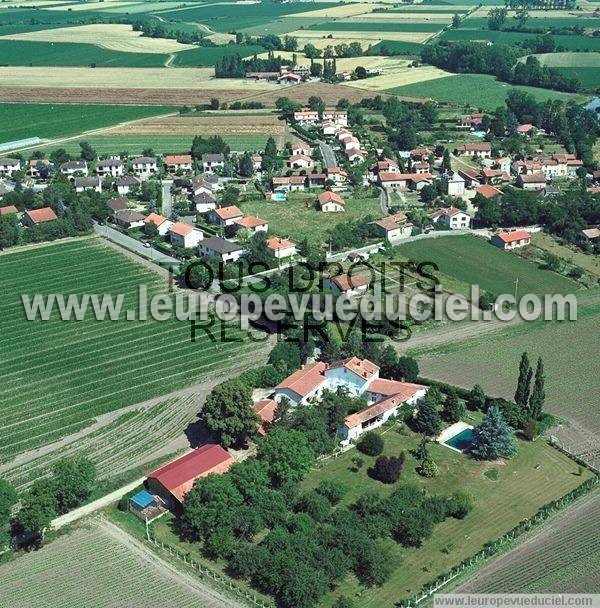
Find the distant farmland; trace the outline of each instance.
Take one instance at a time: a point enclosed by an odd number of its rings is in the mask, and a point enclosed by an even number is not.
[[[3,337],[0,352],[0,462],[5,462],[18,454],[52,442],[65,435],[83,429],[97,416],[192,384],[225,367],[247,361],[250,351],[255,361],[257,344],[212,342],[200,332],[195,343],[191,343],[189,323],[172,320],[166,322],[146,321],[97,321],[89,314],[84,321],[61,321],[56,314],[48,321],[27,322],[21,300],[21,293],[124,294],[124,309],[137,309],[137,294],[140,283],[147,285],[149,293],[166,293],[166,283],[153,272],[137,265],[119,253],[105,247],[95,240],[59,243],[0,255],[0,275],[3,287],[3,298],[0,307],[0,328]],[[241,337],[238,329],[230,328],[230,338]]]
[[[128,106],[52,104],[0,104],[0,143],[33,137],[45,139],[64,137],[81,133],[85,131],[109,126],[120,122],[173,112],[174,108],[166,106]]]

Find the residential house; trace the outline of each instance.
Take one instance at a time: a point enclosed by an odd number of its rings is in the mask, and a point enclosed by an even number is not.
[[[354,163],[362,162],[368,154],[365,150],[360,149],[356,148],[352,148],[343,152],[349,162]]]
[[[494,184],[510,183],[510,176],[505,172],[499,169],[486,168],[481,169],[480,176],[480,181],[485,184]]]
[[[39,178],[46,177],[48,173],[53,165],[48,159],[31,159],[29,162],[29,173],[32,178]]]
[[[334,136],[337,132],[339,128],[334,121],[323,121],[321,128],[322,132],[324,136]]]
[[[54,211],[49,207],[45,207],[43,208],[25,211],[22,216],[23,225],[30,227],[40,224],[56,220],[58,219]]]
[[[499,169],[502,173],[510,174],[512,161],[510,157],[501,157],[494,160],[494,168]]]
[[[180,508],[187,494],[192,488],[196,480],[205,477],[210,474],[222,474],[227,472],[235,462],[232,456],[222,447],[216,444],[205,444],[149,474],[146,481],[146,485],[149,490],[163,499],[169,508]]]
[[[237,261],[240,258],[244,251],[242,247],[238,244],[216,236],[212,236],[199,242],[199,256],[204,256],[210,258],[218,258],[224,263]]]
[[[234,221],[234,226],[236,230],[244,229],[248,230],[253,233],[262,232],[268,232],[268,222],[256,216],[248,216]]]
[[[313,126],[319,123],[319,115],[317,111],[309,110],[302,110],[294,112],[294,121],[295,121],[304,126]]]
[[[411,163],[410,170],[413,173],[419,174],[424,173],[430,173],[430,166],[428,162],[424,161],[417,161]]]
[[[125,175],[116,179],[114,184],[118,193],[123,196],[129,194],[131,190],[141,185],[141,181],[137,178],[129,175]]]
[[[164,158],[164,162],[167,172],[190,171],[192,168],[192,159],[191,155],[187,154],[182,154],[178,155],[166,155]]]
[[[382,171],[378,175],[378,182],[380,186],[394,190],[404,190],[408,188],[408,182],[414,174]]]
[[[256,171],[260,171],[262,168],[262,156],[259,154],[255,154],[251,156],[251,158],[253,165],[253,169]]]
[[[281,382],[276,386],[273,395],[273,399],[280,404],[282,400],[287,399],[294,405],[306,404],[312,398],[319,396],[323,389],[328,384],[324,372],[327,368],[327,364],[323,362],[319,362],[311,364],[303,365],[301,369],[296,371]]]
[[[120,159],[114,158],[109,158],[111,159],[99,160],[97,161],[95,170],[98,176],[103,177],[109,176],[114,177],[118,177],[122,176],[124,171],[124,167],[123,163]]]
[[[74,184],[75,190],[78,194],[87,190],[92,190],[98,192],[102,192],[102,182],[99,176],[93,177],[74,177]]]
[[[202,163],[203,169],[205,173],[214,173],[216,169],[223,169],[225,164],[225,159],[223,154],[202,154]]]
[[[357,357],[351,357],[346,359],[330,363],[323,373],[327,380],[327,389],[334,391],[341,387],[346,388],[351,395],[360,396],[370,389],[372,383],[378,379],[380,368],[375,364],[367,359],[361,359]]]
[[[525,190],[539,190],[546,186],[546,177],[544,173],[524,174],[522,173],[517,176],[516,185],[521,188]]]
[[[300,154],[290,156],[287,162],[288,167],[292,169],[308,169],[313,167],[313,161],[311,157]]]
[[[213,174],[205,174],[200,176],[196,176],[191,180],[190,191],[192,195],[198,195],[202,193],[210,194],[212,195],[222,189],[218,177]]]
[[[106,205],[110,208],[113,218],[117,212],[122,211],[128,208],[129,204],[129,200],[125,197],[115,197],[107,200]]]
[[[89,174],[88,173],[88,166],[86,161],[82,160],[77,161],[75,160],[66,162],[60,165],[59,169],[62,174],[71,177],[78,173],[85,175]]]
[[[253,410],[261,419],[258,426],[258,433],[262,436],[266,435],[269,429],[275,421],[275,415],[279,404],[273,399],[264,399],[257,402],[253,405]]]
[[[531,241],[531,236],[529,232],[524,230],[513,230],[515,231],[502,232],[492,235],[490,242],[495,246],[504,250],[508,250],[529,245]]]
[[[479,170],[471,169],[462,169],[458,171],[461,176],[465,181],[465,186],[470,189],[477,188],[482,183],[483,177]]]
[[[323,121],[331,121],[336,125],[342,127],[347,127],[348,123],[348,112],[345,110],[325,110],[323,113]]]
[[[334,192],[330,191],[325,191],[318,195],[317,200],[319,206],[321,211],[326,212],[343,212],[345,203],[344,199],[338,194]]]
[[[410,189],[420,191],[424,186],[433,184],[433,175],[426,173],[420,174],[409,174],[408,183]]]
[[[395,244],[403,238],[411,236],[413,225],[402,211],[395,214],[387,216],[379,220],[371,222],[388,242]]]
[[[327,180],[327,175],[322,173],[312,173],[307,176],[308,182],[308,188],[311,189],[318,188],[324,188]]]
[[[145,216],[135,210],[129,209],[114,212],[114,219],[116,224],[125,229],[132,229],[144,226]]]
[[[242,211],[236,206],[228,206],[224,207],[221,207],[210,210],[208,214],[208,221],[222,226],[229,226],[234,224],[235,222],[243,217]]]
[[[450,196],[462,197],[465,193],[465,180],[457,171],[448,171],[442,174],[442,181],[445,193]]]
[[[291,85],[300,83],[302,79],[301,76],[292,72],[287,72],[277,77],[277,79],[279,84],[287,84]]]
[[[132,162],[132,166],[133,172],[139,175],[144,176],[148,176],[157,173],[158,169],[157,160],[155,157],[141,156],[133,159]]]
[[[347,181],[348,174],[345,170],[339,167],[330,167],[326,169],[327,179],[332,181],[337,186],[344,185]]]
[[[591,243],[598,242],[600,238],[600,228],[597,226],[591,226],[587,228],[582,230],[581,229],[580,238],[581,241]]]
[[[454,151],[455,155],[462,155],[472,157],[487,158],[491,158],[491,153],[492,149],[491,144],[484,142],[480,143],[468,143],[457,147]]]
[[[463,116],[458,119],[457,124],[458,128],[464,128],[471,129],[481,127],[483,122],[483,113],[476,113],[467,116]]]
[[[516,131],[519,134],[524,136],[528,136],[528,137],[534,134],[536,129],[535,128],[531,123],[527,123],[525,124],[521,124],[517,126]]]
[[[203,234],[202,231],[189,224],[179,221],[170,226],[167,232],[172,246],[187,249],[195,248],[203,238]]]
[[[145,228],[151,224],[155,226],[160,236],[165,236],[171,227],[173,226],[174,222],[159,214],[155,213],[151,213],[144,219]]]
[[[356,150],[360,150],[361,145],[359,139],[353,136],[349,136],[340,141],[344,150],[345,151]]]
[[[267,248],[273,257],[279,260],[287,258],[296,255],[297,252],[295,243],[290,240],[277,237],[271,237],[266,242]]]
[[[438,209],[429,215],[429,216],[433,223],[438,223],[444,225],[447,229],[454,230],[463,230],[469,228],[471,223],[471,216],[466,212],[454,207],[447,208],[442,208]]]
[[[431,149],[424,147],[421,147],[410,150],[410,159],[413,161],[422,161],[427,160],[431,157],[433,153]]]
[[[192,197],[192,203],[195,207],[198,213],[206,213],[212,210],[216,209],[216,198],[211,194],[206,192],[202,192]]]
[[[5,157],[0,159],[0,175],[7,176],[12,176],[13,173],[21,170],[21,164],[19,159]]]
[[[291,155],[298,155],[311,156],[313,151],[310,145],[300,141],[294,142],[291,146]]]
[[[493,198],[497,196],[501,196],[503,194],[501,190],[496,187],[489,184],[483,184],[476,189],[476,193],[486,198]]]
[[[259,82],[277,81],[280,75],[279,71],[274,71],[272,72],[250,72],[246,73],[246,78],[255,80]]]
[[[350,297],[358,297],[364,294],[368,289],[370,284],[370,280],[368,276],[361,274],[350,275],[346,274],[340,274],[340,275],[329,277],[325,280],[325,285],[336,295],[344,295]]]

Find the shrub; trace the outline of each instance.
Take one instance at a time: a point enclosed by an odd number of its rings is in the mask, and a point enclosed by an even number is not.
[[[348,491],[348,486],[342,482],[334,480],[323,480],[316,489],[317,492],[328,500],[333,505],[337,504]]]
[[[461,490],[454,492],[449,501],[448,506],[448,514],[457,519],[464,519],[469,512],[474,508],[474,501],[471,494]]]
[[[439,472],[438,468],[436,464],[431,457],[426,457],[421,463],[417,471],[422,476],[428,478],[432,478],[438,476]]]
[[[400,457],[391,456],[391,457],[382,456],[378,457],[373,468],[369,472],[370,476],[384,483],[388,484],[395,483],[399,478],[404,462],[404,453],[401,453]]]
[[[295,506],[295,511],[306,513],[314,520],[320,522],[325,520],[329,515],[331,508],[329,501],[326,497],[314,491],[309,491],[302,495],[297,502]]]
[[[363,453],[369,456],[376,456],[382,453],[384,446],[384,440],[380,435],[372,431],[367,431],[362,437],[357,444],[357,448]]]

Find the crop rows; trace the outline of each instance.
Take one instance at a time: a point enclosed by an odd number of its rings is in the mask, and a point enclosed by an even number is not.
[[[56,440],[63,435],[80,430],[98,416],[195,383],[218,369],[244,360],[255,347],[249,342],[220,343],[199,333],[195,343],[191,343],[189,324],[175,319],[164,322],[148,321],[96,321],[89,314],[84,321],[62,321],[55,316],[48,322],[26,320],[20,301],[20,293],[98,293],[125,294],[124,310],[136,308],[138,284],[146,284],[150,295],[165,290],[156,275],[137,267],[118,254],[96,244],[77,242],[11,254],[0,259],[0,269],[6,296],[0,308],[3,336],[0,358],[0,461]],[[228,336],[242,341],[241,331],[232,326],[227,328]]]

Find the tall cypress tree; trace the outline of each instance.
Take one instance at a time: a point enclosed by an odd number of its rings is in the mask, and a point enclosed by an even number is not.
[[[545,380],[543,362],[541,358],[538,358],[535,375],[535,380],[533,390],[529,402],[529,411],[532,418],[536,420],[539,420],[541,416],[545,399],[545,393],[544,386]]]
[[[529,360],[527,352],[523,352],[520,363],[519,372],[519,376],[516,390],[514,398],[516,403],[524,407],[527,407],[530,393],[530,389],[533,372]]]

